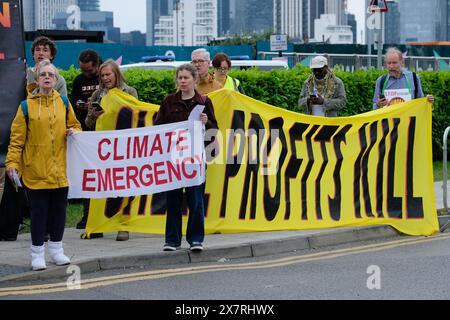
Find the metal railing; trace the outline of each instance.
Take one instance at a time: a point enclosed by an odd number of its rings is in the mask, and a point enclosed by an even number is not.
[[[448,174],[447,169],[447,157],[448,147],[447,149],[448,141],[448,136],[450,132],[450,127],[447,127],[444,133],[443,140],[443,187],[443,201],[445,209],[447,213],[450,213],[447,201],[448,196],[447,187]],[[450,224],[450,218],[440,230],[442,232],[446,230],[446,229]]]
[[[310,59],[318,55],[324,55],[328,60],[329,66],[336,70],[348,71],[365,70],[372,68],[376,68],[377,64],[377,55],[355,54],[337,54],[315,53],[305,53],[283,52],[282,57],[288,58],[291,67],[300,63],[309,66]],[[427,71],[450,70],[450,57],[440,57],[408,56],[404,58],[404,65],[408,70],[415,71]],[[277,52],[258,52],[258,56],[262,59],[277,57],[279,56]]]

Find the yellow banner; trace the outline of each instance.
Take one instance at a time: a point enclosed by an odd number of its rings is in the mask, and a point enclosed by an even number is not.
[[[226,89],[210,94],[220,130],[218,137],[220,153],[208,166],[205,199],[207,233],[224,233],[281,230],[293,230],[388,224],[404,233],[412,235],[429,235],[439,231],[434,197],[431,140],[431,106],[425,98],[350,117],[327,118],[304,115],[277,108]],[[133,232],[165,233],[165,200],[164,193],[138,197],[92,200],[87,227],[87,233],[121,230]],[[118,90],[112,90],[101,102],[107,112],[97,120],[97,130],[108,130],[150,125],[158,106],[141,102]]]

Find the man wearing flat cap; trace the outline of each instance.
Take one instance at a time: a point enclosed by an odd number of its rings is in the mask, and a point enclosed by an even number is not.
[[[344,108],[347,102],[345,90],[342,80],[335,76],[328,66],[327,59],[323,56],[317,56],[311,60],[310,67],[312,71],[312,75],[304,82],[299,98],[299,105],[304,111],[306,113],[311,115],[329,117],[337,117],[340,109]]]

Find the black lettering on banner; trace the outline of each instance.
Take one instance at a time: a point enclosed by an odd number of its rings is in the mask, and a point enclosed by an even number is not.
[[[264,125],[262,119],[258,114],[252,113],[250,122],[248,128],[248,157],[249,161],[246,165],[246,170],[245,174],[244,187],[242,194],[241,203],[239,214],[239,219],[245,219],[247,207],[250,184],[250,180],[252,180],[251,190],[250,215],[250,219],[255,219],[257,206],[257,197],[258,173],[260,161],[259,157],[262,141],[264,138]],[[252,145],[255,137],[257,142],[255,154],[254,155]]]
[[[141,197],[140,195],[139,204],[138,215],[145,215],[146,212],[145,212],[148,196],[146,195],[142,195]]]
[[[289,131],[290,146],[291,152],[291,157],[286,167],[285,176],[285,197],[286,207],[285,216],[285,220],[289,220],[290,216],[291,208],[290,183],[290,179],[295,179],[300,169],[303,159],[301,158],[297,158],[297,154],[296,141],[301,141],[304,132],[309,128],[309,124],[296,122]]]
[[[406,162],[406,200],[407,218],[424,218],[423,197],[414,197],[413,194],[414,178],[413,174],[414,155],[414,143],[415,137],[416,117],[410,117],[410,123],[408,133],[407,157]]]
[[[383,212],[383,194],[384,196],[383,187],[384,165],[386,150],[386,138],[389,132],[389,124],[387,119],[383,119],[381,122],[382,124],[382,128],[383,134],[379,144],[378,153],[379,151],[378,163],[377,167],[376,188],[376,211],[379,219],[384,217]]]
[[[166,211],[166,192],[162,192],[160,193],[156,193],[152,195],[151,204],[151,215],[165,215]]]
[[[316,142],[320,142],[320,145],[323,161],[317,177],[315,181],[315,195],[316,211],[316,215],[317,219],[321,220],[323,219],[321,207],[321,182],[323,174],[327,165],[329,161],[325,143],[329,143],[331,141],[331,137],[335,134],[339,127],[340,126],[336,126],[324,125],[319,131],[317,135],[315,136],[314,141]]]
[[[146,125],[146,120],[145,118],[147,114],[147,111],[139,111],[138,116],[138,121],[137,126],[138,128],[143,127],[147,126]]]
[[[341,192],[341,179],[340,174],[343,160],[343,156],[341,150],[341,143],[346,143],[346,139],[345,134],[351,129],[352,125],[345,125],[333,138],[333,142],[335,154],[337,161],[334,169],[333,176],[335,195],[334,199],[328,195],[328,201],[330,213],[331,218],[336,221],[339,221],[341,216],[341,199],[342,201]]]
[[[303,175],[301,179],[301,189],[302,211],[302,220],[308,220],[307,213],[307,191],[306,184],[314,163],[314,156],[312,147],[312,143],[311,139],[312,137],[320,127],[319,125],[314,125],[311,129],[307,134],[305,138],[306,144],[307,145],[308,161],[307,166]]]
[[[132,196],[127,198],[128,202],[126,206],[124,207],[123,211],[123,215],[125,215],[129,216],[131,212],[131,207],[132,203],[135,198],[135,196]]]
[[[229,179],[236,176],[240,169],[243,157],[245,144],[245,135],[244,128],[245,112],[236,109],[233,113],[233,117],[231,126],[230,135],[228,139],[227,162],[226,166],[221,206],[220,213],[220,218],[225,218],[226,212],[226,204],[227,200]],[[240,135],[240,143],[237,155],[233,154],[234,147],[237,133]],[[233,156],[233,160],[229,159]]]
[[[359,130],[360,152],[354,164],[354,195],[355,217],[357,218],[361,218],[360,207],[360,198],[361,166],[361,160],[367,148],[366,134],[365,130],[368,123],[364,123]]]
[[[274,220],[278,211],[280,205],[281,191],[282,184],[281,181],[281,168],[282,168],[287,155],[287,143],[283,128],[284,120],[280,117],[269,120],[269,135],[264,153],[268,158],[276,141],[271,133],[276,133],[281,144],[281,148],[278,161],[277,160],[276,181],[276,186],[275,195],[272,197],[270,190],[269,181],[269,175],[267,174],[264,175],[264,206],[265,216],[268,221]],[[265,165],[267,166],[270,164],[266,163]]]
[[[377,141],[377,122],[373,122],[370,126],[370,144],[363,156],[362,161],[362,174],[363,196],[365,207],[366,215],[369,217],[374,217],[372,210],[370,194],[369,190],[368,171],[368,165],[370,153],[374,146]]]
[[[398,137],[398,127],[400,123],[400,118],[394,118],[393,120],[394,124],[393,129],[390,135],[390,146],[388,156],[387,179],[387,202],[388,216],[391,218],[402,218],[402,197],[394,197],[394,186],[395,178],[394,180],[395,172],[395,165],[396,149]]]

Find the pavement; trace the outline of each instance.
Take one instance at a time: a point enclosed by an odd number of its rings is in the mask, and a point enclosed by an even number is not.
[[[381,240],[395,237],[404,236],[390,226],[380,225],[381,226],[344,227],[327,229],[261,232],[230,234],[216,234],[206,235],[204,243],[205,249],[202,253],[193,253],[188,250],[188,246],[185,241],[181,249],[174,252],[163,252],[164,235],[158,234],[152,234],[130,233],[130,241],[115,241],[116,233],[105,233],[103,238],[87,240],[81,240],[80,236],[83,231],[72,228],[66,228],[64,238],[65,253],[72,259],[72,265],[77,265],[80,269],[82,274],[105,270],[119,269],[135,267],[159,267],[167,265],[188,264],[202,262],[221,262],[232,259],[257,257],[290,252],[303,252],[326,247],[372,240]],[[30,234],[20,234],[16,242],[0,242],[0,287],[13,282],[51,279],[67,277],[67,266],[60,267],[47,263],[47,269],[43,271],[31,271],[30,264],[30,251],[31,238]],[[444,207],[443,200],[443,182],[434,183],[437,210],[442,211]],[[450,218],[450,215],[439,216],[439,222],[442,227]],[[447,194],[447,203],[450,204],[450,198]],[[450,181],[447,187],[450,195]]]

